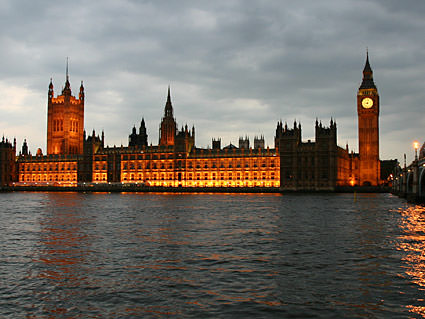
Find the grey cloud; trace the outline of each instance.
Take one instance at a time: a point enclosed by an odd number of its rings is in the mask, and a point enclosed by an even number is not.
[[[423,34],[425,6],[422,1],[329,1],[322,1],[104,1],[100,2],[66,1],[1,1],[0,8],[0,83],[24,87],[45,96],[49,79],[53,77],[55,92],[59,92],[64,82],[65,57],[70,55],[70,76],[74,94],[78,89],[80,79],[85,81],[86,93],[86,129],[105,130],[108,145],[126,143],[131,127],[145,117],[151,143],[157,143],[158,127],[163,110],[167,86],[171,84],[175,115],[179,124],[195,124],[197,131],[197,145],[209,145],[213,136],[234,141],[240,136],[264,134],[271,147],[276,121],[300,119],[303,123],[304,136],[311,139],[316,116],[327,123],[332,116],[337,119],[340,145],[347,141],[357,150],[356,92],[360,83],[365,59],[365,48],[369,47],[372,68],[381,97],[381,151],[382,158],[401,158],[402,154],[411,152],[411,140],[423,138],[421,115],[424,103],[425,63]],[[34,123],[45,127],[45,103],[30,107],[41,110],[38,115],[23,117],[19,114],[8,114],[17,127],[26,127],[31,148],[45,147],[45,142]],[[6,135],[23,137],[9,125]]]

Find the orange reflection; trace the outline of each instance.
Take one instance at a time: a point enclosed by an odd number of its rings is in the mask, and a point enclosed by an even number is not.
[[[405,272],[409,277],[411,281],[421,287],[420,290],[425,290],[425,212],[425,208],[420,206],[412,206],[400,213],[404,217],[401,222],[401,226],[406,233],[398,238],[402,241],[398,244],[398,249],[406,253],[402,260],[407,264]],[[407,307],[409,311],[425,317],[425,306],[408,305]],[[423,299],[417,299],[418,302],[423,302]]]
[[[80,198],[78,194],[74,193],[65,193],[61,194],[48,194],[54,208],[56,209],[52,210],[47,209],[43,219],[40,220],[41,232],[38,248],[33,259],[38,271],[31,276],[40,280],[49,289],[36,292],[43,302],[43,311],[47,312],[49,318],[66,318],[72,316],[66,307],[61,307],[58,305],[67,304],[67,300],[72,300],[75,293],[73,288],[87,285],[87,276],[88,270],[85,265],[87,259],[90,252],[87,248],[91,245],[88,242],[88,236],[84,233],[83,229],[88,222],[87,218],[82,218],[79,212],[79,204]]]

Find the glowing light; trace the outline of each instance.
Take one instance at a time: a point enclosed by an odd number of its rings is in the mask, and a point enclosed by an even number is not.
[[[419,145],[420,145],[418,141],[414,141],[413,144],[414,149],[417,150],[419,149]]]

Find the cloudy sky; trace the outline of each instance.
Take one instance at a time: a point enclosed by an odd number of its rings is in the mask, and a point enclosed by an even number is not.
[[[79,84],[83,79],[86,93],[85,126],[88,131],[105,129],[106,144],[127,145],[131,128],[145,118],[150,143],[158,144],[158,130],[166,100],[167,88],[170,84],[174,111],[178,125],[196,125],[196,146],[203,147],[211,146],[211,137],[222,137],[222,145],[237,144],[239,136],[265,135],[266,145],[274,146],[273,138],[277,121],[302,121],[303,140],[314,139],[314,124],[316,117],[328,124],[332,116],[338,123],[338,144],[345,147],[347,141],[351,150],[358,151],[357,134],[356,93],[361,81],[367,47],[381,101],[380,130],[380,153],[382,159],[402,159],[405,152],[409,162],[413,157],[412,141],[425,142],[425,1],[374,0],[270,1],[229,0],[221,1],[40,1],[0,0],[0,133],[11,139],[16,136],[19,148],[26,137],[33,152],[39,147],[46,148],[47,88],[52,77],[56,96],[65,83],[66,56],[69,57],[70,80],[74,95],[78,95]]]

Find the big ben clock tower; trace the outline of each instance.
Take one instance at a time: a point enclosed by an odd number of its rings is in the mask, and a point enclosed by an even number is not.
[[[379,94],[373,80],[373,72],[369,63],[368,52],[363,74],[363,79],[357,95],[358,128],[359,146],[359,185],[365,185],[378,186],[380,179],[379,143]]]

